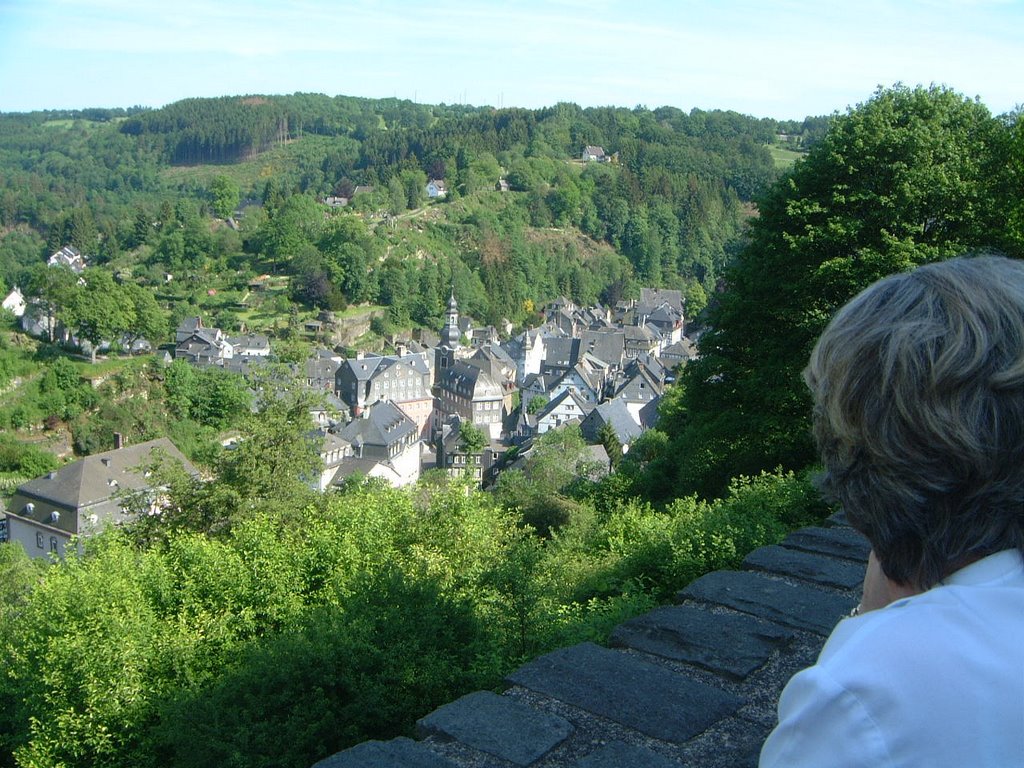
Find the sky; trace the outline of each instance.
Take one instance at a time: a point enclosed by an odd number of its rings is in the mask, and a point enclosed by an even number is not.
[[[568,100],[583,106],[673,106],[682,109],[729,109],[756,116],[789,119],[840,112],[868,99],[878,86],[942,84],[982,102],[997,115],[1024,102],[1024,0],[421,0],[0,0],[0,112],[97,107],[161,106],[188,97],[307,92],[379,98],[395,97],[419,102],[537,108]]]

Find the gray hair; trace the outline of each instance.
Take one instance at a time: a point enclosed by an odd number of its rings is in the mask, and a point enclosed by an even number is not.
[[[1024,553],[1024,264],[999,256],[977,256],[931,264],[880,280],[855,297],[837,313],[817,342],[804,376],[814,398],[813,431],[824,463],[822,490],[842,505],[852,526],[867,535],[888,578],[925,590],[975,558],[1013,547]]]

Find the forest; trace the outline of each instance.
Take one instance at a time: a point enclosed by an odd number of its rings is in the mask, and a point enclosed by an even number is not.
[[[808,431],[809,403],[799,376],[814,340],[836,308],[876,278],[929,261],[986,249],[1024,257],[1024,129],[1017,113],[998,116],[950,89],[893,86],[841,114],[786,124],[732,113],[637,108],[498,110],[305,94],[189,100],[160,109],[0,115],[0,287],[26,286],[71,327],[101,335],[137,329],[167,340],[181,317],[202,312],[227,329],[259,328],[273,334],[285,364],[309,351],[295,330],[302,318],[374,307],[379,313],[362,344],[384,344],[394,332],[439,327],[450,290],[478,321],[529,326],[545,302],[563,293],[583,305],[635,296],[641,284],[683,290],[692,324],[703,326],[699,355],[662,399],[659,426],[639,438],[610,475],[591,473],[578,429],[548,432],[525,468],[507,473],[486,493],[434,475],[403,491],[360,480],[321,496],[302,482],[318,459],[306,439],[308,403],[276,375],[250,390],[225,376],[143,358],[73,359],[47,339],[29,340],[5,318],[0,347],[0,487],[54,468],[57,460],[22,437],[64,429],[79,456],[110,448],[115,430],[136,440],[167,434],[206,472],[203,479],[168,471],[165,512],[89,539],[81,556],[54,563],[29,559],[20,548],[0,544],[0,765],[28,766],[246,765],[302,767],[361,740],[409,734],[417,717],[469,690],[500,687],[504,672],[545,650],[587,639],[601,641],[613,625],[662,601],[702,572],[736,566],[747,552],[828,514],[811,481],[815,458]],[[93,257],[81,283],[52,277],[44,258],[66,243]],[[279,286],[252,305],[248,285],[265,273]],[[236,450],[222,451],[215,439],[229,429],[243,437]],[[585,145],[602,146],[611,162],[582,162]],[[427,179],[446,181],[444,200],[426,198]]]

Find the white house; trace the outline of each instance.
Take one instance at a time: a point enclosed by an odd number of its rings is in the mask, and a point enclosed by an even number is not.
[[[48,266],[63,266],[68,268],[77,274],[81,274],[88,266],[85,256],[78,251],[74,246],[64,246],[58,251],[51,255],[48,260]]]
[[[427,183],[426,189],[427,197],[433,199],[446,197],[447,193],[447,188],[444,180],[432,179]]]
[[[5,297],[2,303],[2,308],[12,313],[15,317],[20,318],[24,315],[26,307],[26,302],[24,296],[16,285],[11,292]]]

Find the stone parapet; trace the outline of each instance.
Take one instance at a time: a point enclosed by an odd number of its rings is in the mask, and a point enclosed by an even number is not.
[[[508,768],[515,765],[542,768],[622,768],[647,767],[731,768],[756,765],[761,744],[775,723],[775,707],[783,686],[795,672],[813,663],[829,632],[858,601],[869,546],[864,538],[845,525],[843,517],[832,517],[825,527],[804,528],[789,535],[781,544],[758,548],[744,560],[742,571],[716,571],[699,578],[678,593],[676,605],[661,607],[623,623],[612,632],[609,649],[586,643],[545,654],[507,675],[510,686],[502,695],[486,692],[472,693],[427,715],[418,722],[419,741],[400,738],[385,742],[367,742],[318,762],[314,768],[429,768]]]

